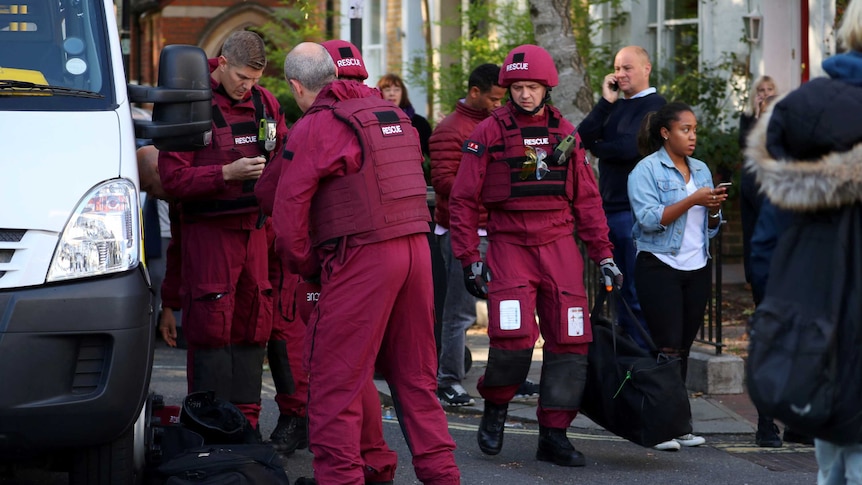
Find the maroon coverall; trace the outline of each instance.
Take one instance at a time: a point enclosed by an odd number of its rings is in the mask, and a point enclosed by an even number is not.
[[[300,309],[302,304],[297,293],[301,281],[300,277],[287,271],[275,251],[275,234],[270,220],[266,223],[269,251],[269,278],[274,292],[278,293],[274,302],[272,327],[269,345],[284,345],[283,353],[270,348],[269,361],[276,387],[275,401],[281,415],[305,417],[308,391],[308,380],[307,373],[302,364],[302,360],[306,330],[306,321]],[[286,365],[288,369],[280,369],[291,382],[281,384],[277,375],[279,365]],[[287,358],[285,362],[275,362],[280,355],[282,361],[285,354]]]
[[[481,122],[468,140],[450,198],[450,225],[453,253],[466,266],[480,260],[478,231],[481,202],[489,210],[487,264],[491,274],[489,289],[489,335],[491,348],[530,354],[540,332],[545,339],[545,358],[540,398],[537,415],[540,425],[551,428],[567,428],[578,413],[577,405],[548,407],[543,400],[546,386],[554,384],[546,381],[548,354],[585,354],[592,337],[583,279],[583,262],[573,236],[576,227],[579,238],[586,242],[590,258],[597,262],[612,255],[612,246],[608,239],[608,229],[595,179],[578,139],[565,171],[565,195],[526,195],[515,199],[507,192],[501,196],[500,187],[518,178],[520,167],[510,168],[515,155],[523,157],[526,146],[544,149],[550,156],[557,141],[556,136],[571,133],[575,128],[552,107],[546,106],[542,115],[531,116],[517,112],[510,102],[494,111],[515,121],[517,133],[534,133],[549,126],[552,113],[559,121],[559,127],[547,135],[528,140],[520,135],[506,137],[499,121],[492,116]],[[512,400],[530,365],[519,357],[524,376],[503,379],[506,385],[484,385],[490,372],[498,372],[492,359],[477,388],[484,399],[502,405]],[[532,181],[524,185],[542,186],[531,173]],[[491,193],[499,199],[496,204],[489,203]],[[534,312],[538,312],[539,326],[535,325]],[[548,175],[542,183],[553,183]],[[491,173],[496,173],[498,177],[491,181]]]
[[[260,392],[264,349],[272,324],[272,292],[267,276],[268,253],[265,229],[257,228],[259,208],[247,183],[224,181],[221,167],[237,159],[265,154],[257,142],[256,130],[261,114],[257,112],[251,93],[242,101],[235,101],[225,94],[216,81],[212,79],[214,118],[211,146],[195,152],[159,152],[159,172],[165,191],[179,202],[181,210],[181,254],[183,327],[188,344],[187,372],[190,391],[215,390],[216,396],[236,404],[256,428],[260,409]],[[275,96],[257,85],[266,116],[277,121],[277,144],[273,153],[280,153],[287,130],[282,112]],[[217,68],[218,60],[210,59],[211,72]]]
[[[436,355],[433,331],[433,293],[427,220],[352,235],[316,247],[309,236],[312,202],[322,185],[359,170],[365,158],[355,130],[327,109],[315,110],[316,105],[368,97],[377,98],[382,111],[394,113],[394,106],[379,99],[379,92],[357,82],[337,80],[324,87],[307,113],[293,128],[285,150],[293,154],[293,161],[285,166],[276,194],[273,218],[277,248],[290,271],[308,277],[320,274],[322,287],[319,301],[308,323],[307,345],[310,371],[308,412],[310,447],[313,451],[315,476],[317,483],[354,485],[368,479],[363,466],[379,471],[375,481],[391,480],[397,458],[383,440],[380,408],[373,382],[375,363],[393,390],[396,411],[412,453],[416,476],[425,484],[458,485],[461,478],[453,457],[454,442],[448,432],[446,417],[436,397]],[[416,164],[421,158],[416,137],[414,158],[411,153],[402,163]],[[400,129],[411,130],[409,123]],[[418,187],[424,194],[424,183]]]

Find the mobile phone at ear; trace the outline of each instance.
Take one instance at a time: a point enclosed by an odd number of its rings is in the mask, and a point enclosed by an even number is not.
[[[610,84],[610,89],[613,91],[617,91],[619,90],[619,86],[618,82],[615,81]]]

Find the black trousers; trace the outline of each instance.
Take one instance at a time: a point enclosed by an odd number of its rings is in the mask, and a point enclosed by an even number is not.
[[[669,353],[677,353],[682,359],[682,376],[685,381],[687,367],[687,356],[692,344],[703,324],[705,310],[711,291],[711,262],[699,270],[689,271],[682,271],[670,267],[648,252],[639,252],[636,259],[635,276],[635,287],[647,325],[654,342],[659,349]]]

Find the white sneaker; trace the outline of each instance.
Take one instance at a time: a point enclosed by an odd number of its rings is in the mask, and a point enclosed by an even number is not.
[[[704,444],[705,440],[702,436],[698,436],[690,433],[674,439],[677,443],[683,446],[690,447],[698,446]]]
[[[677,451],[681,449],[681,444],[676,440],[670,440],[658,444],[653,447],[654,449],[662,451]]]

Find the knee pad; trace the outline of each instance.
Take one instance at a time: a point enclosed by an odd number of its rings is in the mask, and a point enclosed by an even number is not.
[[[495,387],[520,384],[526,379],[530,369],[532,357],[533,347],[521,350],[506,350],[491,347],[489,350],[488,362],[484,377],[483,386]]]
[[[233,367],[231,383],[231,395],[230,402],[241,404],[253,404],[260,403],[260,399],[262,384],[262,367],[266,350],[263,346],[249,345],[235,345],[231,347]]]
[[[231,396],[231,384],[232,366],[231,349],[226,347],[207,349],[196,349],[192,351],[192,392],[207,391],[212,391],[215,398],[229,401]]]
[[[539,404],[544,408],[562,410],[580,410],[581,403],[586,382],[587,368],[587,355],[566,353],[552,353],[545,350],[540,385],[540,391]]]
[[[291,395],[295,393],[295,383],[289,363],[286,345],[286,341],[282,340],[269,340],[267,347],[267,354],[269,365],[276,390],[277,393]]]

